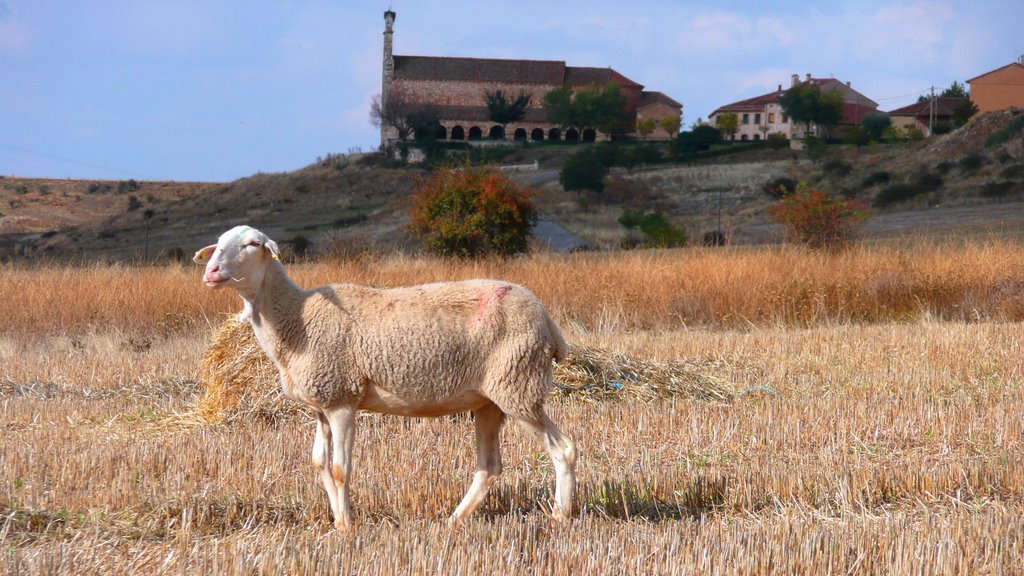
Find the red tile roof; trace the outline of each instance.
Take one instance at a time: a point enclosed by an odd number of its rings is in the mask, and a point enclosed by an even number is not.
[[[919,102],[893,110],[889,112],[889,116],[906,116],[927,118],[929,115],[929,103],[926,99],[925,101]],[[953,109],[964,102],[967,99],[956,97],[938,97],[936,100],[936,113],[941,117],[951,117],[953,114]]]
[[[643,91],[640,100],[638,103],[637,108],[655,104],[664,104],[669,106],[682,108],[682,104],[678,102],[661,92],[657,91]]]
[[[451,57],[411,56],[394,56],[395,78],[409,80],[461,81],[502,82],[521,84],[538,84],[561,85],[566,83],[577,86],[593,84],[604,85],[613,80],[625,87],[643,87],[641,85],[610,68],[566,66],[565,61],[494,59]]]

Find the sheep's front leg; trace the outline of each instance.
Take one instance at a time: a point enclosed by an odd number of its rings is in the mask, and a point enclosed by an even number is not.
[[[355,419],[356,411],[355,407],[337,407],[325,410],[326,418],[329,424],[332,441],[332,454],[330,472],[337,491],[337,500],[332,503],[333,507],[336,529],[341,530],[351,527],[353,523],[353,513],[350,497],[350,489],[352,462],[352,456],[355,432]]]
[[[489,404],[474,411],[477,448],[477,468],[472,485],[450,518],[449,525],[457,527],[478,508],[485,498],[490,488],[502,471],[502,464],[500,450],[500,430],[506,415],[494,403]]]
[[[332,512],[334,514],[338,504],[338,491],[332,473],[332,457],[331,450],[332,438],[330,426],[325,414],[317,412],[316,432],[312,450],[312,460],[315,467],[319,470],[321,478],[329,499]]]

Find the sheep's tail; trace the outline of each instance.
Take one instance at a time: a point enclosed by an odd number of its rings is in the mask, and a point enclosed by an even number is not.
[[[569,351],[569,347],[562,334],[560,329],[551,317],[549,313],[545,313],[545,317],[549,332],[554,345],[553,357],[556,362],[562,362],[567,356]]]

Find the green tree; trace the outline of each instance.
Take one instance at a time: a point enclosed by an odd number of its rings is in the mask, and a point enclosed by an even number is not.
[[[579,196],[586,189],[600,194],[604,189],[604,177],[610,169],[596,154],[589,150],[585,150],[568,158],[563,165],[559,180],[566,191],[576,191]]]
[[[729,112],[718,115],[715,120],[715,128],[722,134],[728,137],[730,140],[734,138],[739,126],[739,118],[736,113]]]
[[[622,225],[631,230],[638,229],[648,237],[643,245],[650,248],[661,247],[680,247],[685,245],[688,239],[686,233],[675,225],[660,211],[646,213],[642,210],[633,211],[627,210],[617,220]]]
[[[844,101],[842,93],[836,90],[824,94],[817,85],[799,85],[786,90],[779,100],[784,112],[795,122],[799,122],[805,124],[805,131],[810,135],[812,123],[818,126],[825,126],[837,124],[842,120],[843,105]]]
[[[711,146],[719,142],[722,138],[722,132],[717,128],[708,124],[701,124],[694,127],[691,130],[697,150],[702,151],[710,149]]]
[[[865,129],[873,140],[877,141],[881,140],[886,129],[892,124],[892,119],[886,114],[874,113],[868,115],[863,119],[862,124]]]
[[[644,141],[653,132],[656,127],[656,121],[651,118],[646,118],[644,119],[638,119],[636,123],[636,129],[639,134]]]
[[[958,127],[962,126],[968,122],[979,110],[976,104],[968,99],[964,99],[961,103],[954,107],[952,111],[954,124]]]
[[[969,95],[965,85],[954,80],[950,87],[944,90],[940,95],[940,97],[968,98]]]
[[[659,124],[668,134],[670,138],[674,138],[679,132],[681,125],[681,119],[677,116],[671,116],[662,118]]]
[[[467,165],[440,169],[420,185],[414,193],[410,227],[412,232],[425,240],[432,250],[445,255],[475,257],[491,254],[508,255],[527,251],[529,233],[536,220],[536,210],[531,200],[532,192],[517,185],[500,172],[490,168]]]
[[[565,85],[550,91],[542,98],[542,104],[546,111],[548,121],[563,127],[594,128],[606,134],[618,133],[625,130],[629,116],[627,112],[627,100],[616,83],[611,82],[603,87],[593,84],[586,87],[573,94],[571,86]]]
[[[572,102],[572,87],[567,84],[549,91],[542,99],[542,105],[546,112],[548,122],[559,125],[562,129],[575,125],[575,118],[573,117]]]
[[[519,94],[514,98],[508,98],[501,89],[494,92],[485,91],[485,98],[488,110],[489,119],[494,122],[501,125],[503,132],[508,123],[516,122],[524,118],[532,95],[520,90]]]

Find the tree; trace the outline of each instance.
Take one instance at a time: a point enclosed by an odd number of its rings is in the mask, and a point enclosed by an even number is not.
[[[720,133],[729,137],[730,140],[734,139],[739,125],[739,118],[736,113],[729,112],[718,115],[715,120],[715,126]]]
[[[560,125],[563,128],[574,127],[581,128],[592,127],[606,134],[616,133],[625,130],[629,117],[626,109],[627,101],[617,84],[611,82],[603,87],[592,84],[573,94],[571,86],[566,85],[547,92],[541,102],[546,111],[548,122]]]
[[[954,124],[958,127],[962,126],[968,122],[979,110],[979,109],[975,103],[968,99],[964,99],[961,103],[954,107],[952,111]]]
[[[410,229],[416,235],[426,240],[431,249],[441,254],[465,257],[477,257],[489,254],[509,255],[528,251],[528,235],[536,221],[537,213],[531,199],[532,191],[521,188],[496,169],[466,165],[438,170],[418,187],[414,194]]]
[[[679,132],[681,125],[681,119],[677,116],[670,116],[661,119],[660,125],[668,134],[670,138],[674,138]]]
[[[700,124],[696,126],[694,126],[691,131],[698,151],[709,150],[711,146],[719,142],[722,138],[722,132],[717,128],[708,124]]]
[[[587,189],[600,194],[604,189],[604,177],[610,169],[596,154],[589,150],[585,150],[568,158],[563,165],[559,180],[566,191],[577,191],[578,195]]]
[[[944,90],[940,95],[940,97],[945,97],[968,98],[969,96],[967,89],[964,85],[954,80],[950,87]]]
[[[401,93],[394,91],[389,94],[386,102],[382,102],[380,95],[375,95],[371,103],[371,121],[375,127],[388,126],[394,128],[400,141],[405,141],[412,135],[419,139],[429,138],[433,136],[440,125],[440,110],[432,104],[414,103],[407,102]]]
[[[865,129],[873,140],[877,141],[881,140],[886,129],[892,124],[892,119],[886,114],[874,113],[868,115],[863,119],[862,124]]]
[[[813,248],[837,248],[853,239],[869,215],[866,205],[861,202],[832,198],[821,191],[809,188],[806,184],[800,184],[795,192],[786,196],[778,203],[769,208],[772,219],[784,226],[787,238],[791,241],[808,245]]]
[[[636,129],[639,134],[644,141],[654,130],[656,126],[656,121],[651,118],[646,118],[644,119],[638,119],[636,123]]]
[[[811,125],[822,126],[837,124],[842,120],[843,106],[844,101],[842,93],[836,90],[823,94],[818,86],[808,85],[799,85],[786,90],[780,98],[779,101],[785,113],[796,122],[804,123],[806,133],[811,134]]]
[[[490,120],[502,126],[503,132],[508,123],[516,122],[524,118],[532,95],[520,90],[519,95],[511,99],[507,98],[502,90],[498,90],[493,93],[485,90],[485,98],[487,105]]]
[[[572,90],[570,85],[567,84],[549,91],[542,99],[542,105],[546,112],[548,122],[559,125],[562,129],[575,125],[575,120],[573,116],[572,103]]]

